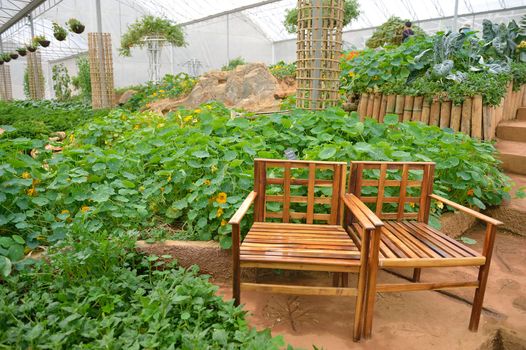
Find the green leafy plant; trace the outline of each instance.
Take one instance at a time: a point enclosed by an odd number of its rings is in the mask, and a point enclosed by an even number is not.
[[[54,22],[53,22],[52,26],[53,30],[53,34],[56,40],[57,39],[59,41],[63,41],[66,39],[67,35],[67,31],[61,26],[58,23]]]
[[[0,57],[1,57],[4,62],[7,63],[10,61],[11,61],[11,57],[9,53],[2,53]]]
[[[221,70],[224,71],[229,71],[234,69],[238,66],[247,64],[246,60],[241,57],[236,57],[238,58],[231,59],[228,63],[228,64],[222,67]]]
[[[369,48],[375,48],[385,46],[394,45],[396,46],[402,43],[403,36],[403,32],[405,24],[408,20],[403,20],[398,17],[392,16],[384,23],[377,28],[375,30],[370,38],[366,42],[366,46]],[[425,36],[424,32],[418,25],[414,25],[411,27],[414,32],[415,36]]]
[[[485,46],[486,54],[496,56],[502,59],[513,57],[515,53],[515,49],[517,45],[516,41],[519,34],[519,27],[514,20],[510,21],[507,25],[504,23],[496,24],[487,19],[484,19],[482,24],[483,26],[483,38],[486,43]]]
[[[67,100],[71,98],[71,87],[70,89],[71,79],[67,69],[63,64],[59,64],[52,67],[52,72],[53,88],[55,92],[55,96],[58,101],[63,101]]]
[[[26,56],[27,52],[27,49],[24,47],[19,47],[21,48],[17,48],[16,50],[20,56]]]
[[[67,25],[71,31],[77,34],[81,34],[85,29],[85,27],[78,19],[72,18],[67,21]]]
[[[295,79],[296,77],[296,65],[297,64],[293,63],[288,64],[283,61],[280,61],[275,64],[268,67],[273,76],[280,80],[289,79]]]
[[[344,0],[344,9],[343,26],[347,26],[350,22],[358,17],[360,13],[358,0]],[[298,9],[294,8],[286,11],[285,19],[283,23],[287,32],[292,33],[297,33]]]
[[[72,78],[72,85],[78,90],[80,90],[80,94],[83,100],[87,102],[91,102],[91,80],[89,60],[86,56],[79,56],[76,60],[78,75]]]
[[[33,46],[37,47],[39,45],[43,47],[48,47],[50,43],[50,41],[46,39],[47,38],[43,35],[38,35],[34,37],[32,42]]]
[[[37,50],[37,46],[33,43],[29,44],[26,45],[27,51],[31,52],[35,52]]]
[[[151,16],[144,16],[128,26],[128,30],[121,38],[121,46],[118,52],[123,56],[130,56],[131,54],[130,49],[137,46],[142,48],[145,44],[145,39],[148,37],[161,37],[169,43],[177,47],[185,46],[184,33],[180,26],[177,25],[167,19]]]

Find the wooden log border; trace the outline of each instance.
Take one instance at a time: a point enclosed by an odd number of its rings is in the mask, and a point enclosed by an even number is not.
[[[513,91],[513,87],[511,83],[507,87],[507,91],[500,104],[492,107],[485,105],[481,96],[467,97],[462,104],[456,105],[450,101],[446,100],[441,101],[428,99],[422,96],[387,95],[378,93],[362,94],[358,107],[358,113],[362,121],[366,118],[372,118],[382,123],[386,114],[397,114],[400,121],[416,121],[445,128],[450,128],[455,131],[464,133],[472,137],[487,140],[494,140],[497,125],[502,121],[516,119],[517,110],[521,107],[526,107],[526,85],[522,85],[517,91]]]

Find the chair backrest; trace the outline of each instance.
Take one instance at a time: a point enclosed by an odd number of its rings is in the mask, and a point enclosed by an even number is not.
[[[341,199],[345,192],[346,162],[338,162],[301,161],[268,159],[255,159],[254,178],[254,189],[258,194],[254,206],[254,220],[262,222],[267,221],[276,221],[285,223],[296,222],[310,224],[341,224],[342,208]]]
[[[355,195],[371,208],[381,220],[404,220],[413,219],[427,223],[429,218],[430,202],[429,196],[432,192],[435,163],[431,162],[404,162],[370,161],[352,161],[347,192]]]

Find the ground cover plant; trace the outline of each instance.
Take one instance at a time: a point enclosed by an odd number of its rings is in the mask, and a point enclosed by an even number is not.
[[[208,282],[206,276],[199,276],[196,268],[186,270],[173,263],[165,263],[166,256],[143,256],[134,251],[135,235],[131,232],[111,232],[103,231],[91,232],[80,224],[72,227],[69,235],[59,244],[49,250],[45,260],[40,260],[23,272],[0,281],[0,348],[5,349],[243,349],[283,349],[282,337],[272,338],[268,330],[259,332],[249,327],[242,309],[216,295],[217,287]]]
[[[215,239],[226,249],[231,245],[230,231],[227,222],[253,185],[253,157],[282,158],[285,149],[292,148],[300,158],[342,160],[431,160],[437,162],[435,192],[467,205],[483,209],[489,205],[498,205],[507,195],[507,177],[499,170],[493,145],[475,140],[464,135],[417,123],[399,123],[390,116],[383,125],[368,119],[361,123],[356,115],[347,116],[343,110],[335,109],[316,113],[296,110],[290,115],[275,114],[254,119],[232,118],[229,110],[215,102],[194,110],[180,110],[165,117],[150,113],[133,113],[123,110],[115,110],[103,118],[96,118],[75,131],[67,140],[62,152],[54,155],[42,148],[43,140],[0,138],[0,195],[2,240],[0,254],[15,262],[21,259],[21,254],[42,245],[51,245],[63,239],[72,225],[83,221],[93,233],[104,228],[145,229],[167,224],[182,230],[176,238],[204,240]],[[38,148],[38,157],[34,159],[28,155],[29,151]],[[436,217],[446,208],[434,207]]]
[[[280,80],[291,79],[295,79],[296,77],[296,63],[290,63],[288,64],[283,61],[280,61],[275,64],[268,67],[270,71],[273,76]]]
[[[1,136],[0,137],[9,138],[23,137],[34,138],[46,137],[54,132],[70,130],[77,127],[81,124],[97,116],[103,116],[107,114],[108,110],[94,110],[89,106],[84,103],[77,101],[71,101],[61,102],[45,100],[39,101],[24,101],[6,102],[0,101],[0,129],[7,125],[15,128],[17,130]]]

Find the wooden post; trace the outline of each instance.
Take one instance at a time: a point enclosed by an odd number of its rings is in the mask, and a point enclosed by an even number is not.
[[[451,114],[451,101],[442,101],[441,105],[440,114],[440,127],[443,128],[448,128],[450,124]]]
[[[439,125],[440,111],[440,103],[438,100],[434,99],[431,104],[430,112],[429,125],[434,125],[438,126]]]
[[[404,105],[404,96],[402,95],[396,95],[395,106],[395,113],[398,114],[399,117],[402,117],[403,113]]]
[[[378,121],[381,123],[383,123],[384,117],[386,113],[387,105],[387,101],[388,97],[387,96],[382,94],[380,106],[380,109]]]
[[[481,95],[477,95],[473,97],[472,106],[472,119],[471,132],[471,136],[481,139],[483,137],[482,126],[483,101]]]
[[[423,102],[423,96],[415,96],[414,100],[412,117],[411,118],[412,121],[421,121],[422,112]]]
[[[367,111],[365,117],[372,117],[373,113],[374,105],[374,97],[375,95],[371,93],[369,96],[367,106]]]
[[[452,107],[451,113],[450,128],[457,132],[460,131],[461,117],[462,109],[462,105],[453,104]]]
[[[411,119],[413,109],[414,97],[415,96],[405,96],[404,102],[403,121],[410,121]]]
[[[367,93],[363,93],[360,98],[360,100],[358,108],[358,113],[361,121],[363,121],[364,120],[367,109],[368,98],[368,94]]]
[[[429,124],[430,112],[430,102],[427,97],[425,98],[424,98],[422,110],[421,121],[425,124]]]
[[[387,100],[386,113],[387,113],[391,114],[395,112],[396,95],[389,95],[387,96]]]
[[[380,110],[381,104],[381,96],[383,96],[379,93],[375,93],[373,103],[373,109],[372,118],[378,121],[379,119]]]
[[[241,283],[240,276],[240,229],[239,224],[232,224],[232,260],[233,266],[232,279],[232,283],[234,304],[237,306],[240,304],[240,281]]]
[[[461,132],[467,135],[471,135],[471,125],[472,103],[472,98],[467,97],[464,101],[462,105],[461,120]]]

